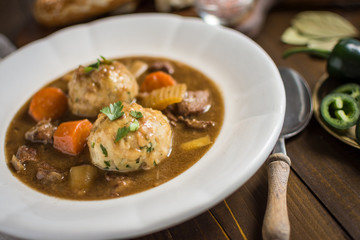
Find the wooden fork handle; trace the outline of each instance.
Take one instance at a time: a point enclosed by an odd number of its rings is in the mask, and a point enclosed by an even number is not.
[[[273,240],[275,239],[280,240],[285,240],[289,239],[290,235],[290,225],[288,216],[286,200],[287,184],[290,171],[290,167],[291,163],[290,158],[284,154],[280,153],[277,153],[270,155],[267,161],[268,167],[268,193],[267,206],[265,214],[264,219],[262,230],[262,235],[264,240]]]

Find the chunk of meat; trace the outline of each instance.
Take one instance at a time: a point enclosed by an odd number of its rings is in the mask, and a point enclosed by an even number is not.
[[[53,142],[53,135],[57,128],[57,127],[52,124],[50,120],[43,120],[41,121],[40,121],[33,127],[25,133],[25,139],[30,141],[33,142],[39,142],[45,144],[49,143],[52,144]]]
[[[173,74],[174,72],[174,68],[172,64],[168,61],[157,61],[153,63],[150,66],[149,70],[152,71],[161,71],[165,72],[169,74]]]
[[[60,171],[49,164],[44,162],[43,162],[38,165],[38,170],[36,176],[37,179],[46,182],[59,182],[63,180],[65,176],[65,174],[61,172]]]
[[[206,128],[211,126],[215,126],[215,122],[211,121],[198,120],[193,118],[191,119],[182,117],[181,115],[178,119],[184,122],[186,126],[197,129],[206,129]]]
[[[25,145],[23,145],[19,147],[17,151],[16,156],[22,163],[24,163],[28,161],[38,161],[39,159],[37,152],[37,151],[35,148],[29,147]]]
[[[24,170],[25,170],[25,166],[21,163],[20,159],[19,159],[14,155],[13,155],[11,160],[10,162],[13,167],[16,171],[16,172],[20,172]]]
[[[12,160],[11,158],[11,163],[15,170],[18,172],[26,169],[26,167],[25,163],[29,161],[38,161],[39,159],[36,149],[34,148],[29,147],[25,145],[23,145],[18,148],[16,155],[13,155]]]
[[[210,102],[210,94],[208,90],[202,90],[198,91],[188,91],[184,98],[183,97],[183,101],[177,104],[178,114],[185,117],[191,115],[196,115],[205,112],[209,110],[211,105]]]
[[[187,127],[197,129],[205,129],[208,127],[215,126],[215,122],[214,121],[210,121],[200,120],[193,118],[192,116],[186,117],[179,115],[180,116],[175,115],[177,112],[173,105],[172,105],[162,111],[167,117],[169,119],[170,123],[172,126],[176,126],[177,122],[180,121],[184,123]]]
[[[178,118],[173,114],[173,110],[170,109],[172,108],[168,108],[174,105],[170,105],[169,107],[163,110],[163,112],[167,118],[168,118],[171,125],[175,127],[176,125],[177,120],[178,122]]]
[[[110,194],[115,197],[117,197],[121,195],[121,194],[124,190],[125,189],[129,187],[133,184],[133,180],[130,178],[126,176],[115,174],[112,172],[108,172],[105,174],[105,178],[111,187],[110,188]]]

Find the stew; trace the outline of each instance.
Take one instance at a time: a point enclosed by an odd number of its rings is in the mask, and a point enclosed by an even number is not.
[[[33,189],[52,196],[76,200],[99,200],[125,196],[143,191],[157,186],[177,176],[193,165],[210,149],[221,129],[224,113],[224,102],[217,85],[201,72],[183,63],[164,58],[146,57],[129,57],[112,60],[101,57],[97,62],[88,66],[82,66],[47,84],[20,108],[8,128],[5,143],[5,150],[8,167],[19,180]],[[48,106],[45,114],[38,106],[42,98],[51,99],[51,92],[56,92],[58,97],[52,102],[60,102],[57,107]],[[113,79],[107,82],[102,81],[106,76]],[[63,101],[64,95],[68,99],[67,103]],[[119,77],[118,72],[125,73]]]

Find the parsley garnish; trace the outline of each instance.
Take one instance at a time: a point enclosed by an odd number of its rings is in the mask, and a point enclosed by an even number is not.
[[[92,148],[94,148],[95,144],[95,142],[92,142],[91,147]]]
[[[120,118],[122,115],[123,117],[124,112],[122,111],[123,107],[123,105],[121,101],[119,101],[115,103],[101,109],[100,112],[104,113],[111,121]]]
[[[124,137],[131,131],[133,132],[137,130],[138,130],[139,126],[139,124],[137,120],[135,118],[135,121],[131,123],[129,127],[125,127],[119,128],[118,129],[114,142],[116,143]]]
[[[132,110],[130,111],[130,115],[137,119],[144,117],[143,116],[141,112]]]
[[[134,122],[131,123],[129,127],[130,132],[131,131],[135,131],[139,129],[139,123],[135,118]]]
[[[127,135],[127,134],[130,130],[130,128],[128,127],[124,127],[122,128],[118,128],[117,134],[116,135],[115,140],[114,142],[116,143],[121,139]]]
[[[98,70],[100,65],[103,64],[111,64],[112,62],[113,61],[109,60],[102,56],[100,56],[102,60],[102,61],[99,59],[97,59],[97,62],[90,65],[84,68],[85,73],[88,73],[94,70]]]
[[[99,67],[101,63],[99,59],[97,59],[97,62],[88,66],[84,68],[85,73],[88,73],[94,70],[98,70]]]
[[[102,63],[103,64],[107,64],[108,65],[112,63],[114,61],[110,60],[109,60],[104,57],[100,55],[100,56],[102,60],[101,64]]]
[[[153,164],[155,165],[153,166],[157,166],[157,164],[155,160],[154,160]]]
[[[100,143],[100,147],[105,157],[109,156],[108,155],[107,149],[101,144]]]
[[[109,168],[111,166],[110,161],[104,161],[104,162],[106,166],[106,168]]]
[[[149,145],[150,146],[145,148],[147,148],[146,151],[147,152],[151,152],[155,149],[152,147],[152,143],[150,141]]]
[[[141,150],[145,148],[146,148],[146,152],[152,152],[154,149],[151,142],[150,141],[148,145],[150,146],[144,145],[146,146],[141,146],[140,148]]]

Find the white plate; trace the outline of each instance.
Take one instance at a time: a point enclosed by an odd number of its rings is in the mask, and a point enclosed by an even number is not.
[[[254,42],[238,32],[220,27],[210,26],[195,18],[186,18],[168,14],[134,14],[124,16],[112,17],[63,29],[43,39],[34,42],[18,50],[3,60],[0,64],[1,87],[0,92],[0,147],[3,153],[6,129],[15,113],[32,94],[46,83],[74,68],[81,64],[87,64],[102,55],[108,58],[137,55],[159,56],[173,59],[189,64],[206,74],[218,84],[225,101],[225,116],[222,129],[214,145],[206,155],[192,167],[171,181],[150,190],[126,197],[111,200],[95,201],[75,201],[59,199],[42,194],[29,188],[13,176],[6,165],[4,152],[0,157],[0,231],[24,238],[45,239],[102,239],[135,237],[163,229],[192,218],[210,208],[228,196],[246,182],[265,161],[276,141],[283,123],[285,108],[285,93],[279,73],[275,65],[268,55]]]

